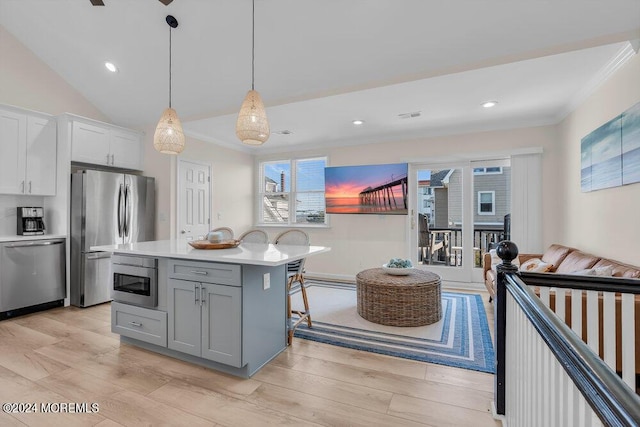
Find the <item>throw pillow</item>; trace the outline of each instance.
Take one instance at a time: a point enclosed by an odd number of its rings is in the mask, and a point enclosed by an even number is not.
[[[553,265],[548,263],[543,262],[540,258],[534,258],[528,260],[520,265],[520,271],[535,272],[546,272],[552,269]]]
[[[578,270],[570,273],[568,274],[575,275],[595,275],[595,269],[591,268],[589,269]]]
[[[599,276],[608,277],[612,277],[613,275],[613,266],[607,265],[609,266],[595,267],[593,268],[594,272],[594,275]]]
[[[569,273],[573,275],[586,275],[606,277],[613,277],[613,266],[602,266],[604,267],[591,268],[587,269],[579,270]]]

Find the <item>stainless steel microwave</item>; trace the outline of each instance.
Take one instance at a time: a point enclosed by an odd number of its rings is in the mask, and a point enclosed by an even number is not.
[[[112,257],[113,279],[113,292],[112,296],[114,301],[145,307],[154,308],[158,305],[157,259],[153,258],[133,256],[129,256],[114,254]]]

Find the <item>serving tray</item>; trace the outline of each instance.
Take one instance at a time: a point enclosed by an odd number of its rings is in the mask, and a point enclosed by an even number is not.
[[[221,242],[213,243],[206,240],[197,240],[193,241],[188,241],[189,245],[196,249],[222,249],[235,248],[240,244],[240,240],[229,240]]]

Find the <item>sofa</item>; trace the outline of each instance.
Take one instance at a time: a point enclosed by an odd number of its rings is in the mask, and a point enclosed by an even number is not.
[[[640,267],[634,266],[583,252],[577,249],[553,243],[543,254],[520,254],[513,264],[519,264],[521,271],[528,271],[546,274],[559,274],[558,279],[562,280],[562,275],[570,275],[581,274],[593,276],[616,277],[630,279],[640,279]],[[497,292],[495,286],[497,274],[494,266],[501,261],[495,254],[485,253],[483,259],[483,265],[485,285],[492,299]],[[621,316],[620,312],[621,300],[620,296],[616,296],[616,352],[617,356],[616,371],[621,372]],[[640,375],[640,295],[635,296],[636,373]],[[586,294],[583,292],[582,303],[582,338],[586,341],[587,332],[586,309]],[[565,295],[565,322],[571,327],[571,295],[569,291]],[[598,303],[599,310],[600,350],[600,356],[603,357],[602,326],[602,298],[600,297]],[[550,296],[550,308],[555,311],[556,302],[553,287]],[[539,296],[539,289],[534,290]]]

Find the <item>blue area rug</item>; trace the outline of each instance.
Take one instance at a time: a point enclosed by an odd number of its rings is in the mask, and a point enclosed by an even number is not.
[[[396,327],[381,325],[367,321],[357,314],[355,285],[312,280],[308,280],[307,284],[313,324],[311,329],[303,321],[294,332],[296,337],[329,344],[409,359],[490,373],[494,373],[494,351],[481,295],[451,292],[442,292],[442,302],[443,316],[440,321],[431,325],[416,327]],[[292,302],[294,309],[301,304],[301,298],[294,295]]]

